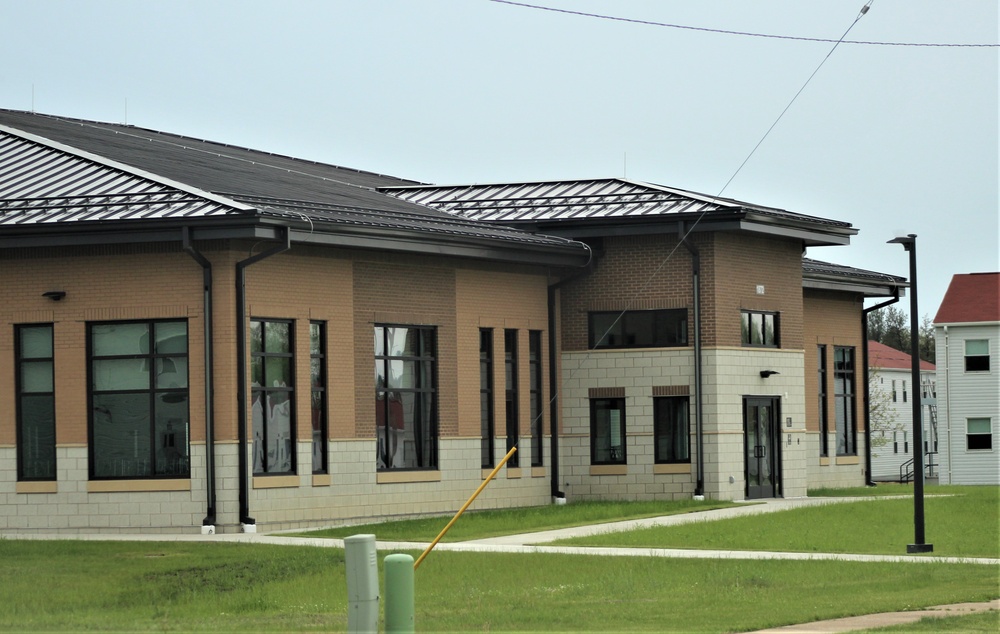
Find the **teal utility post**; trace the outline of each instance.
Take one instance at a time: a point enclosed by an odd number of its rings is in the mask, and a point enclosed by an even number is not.
[[[412,556],[405,554],[393,554],[387,556],[384,561],[386,596],[385,613],[385,634],[407,634],[415,632],[414,569],[414,560]]]
[[[379,608],[379,588],[375,536],[371,534],[359,534],[345,538],[345,558],[348,599],[348,633],[378,632]]]

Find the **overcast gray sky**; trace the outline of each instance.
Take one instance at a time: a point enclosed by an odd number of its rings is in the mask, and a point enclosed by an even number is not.
[[[861,231],[850,246],[810,249],[810,257],[908,277],[908,258],[902,247],[885,243],[897,234],[917,233],[920,313],[934,316],[953,273],[1000,270],[998,206],[998,48],[839,45],[731,184],[725,185],[834,45],[826,43],[730,35],[546,11],[484,0],[174,1],[0,0],[0,107],[129,124],[440,184],[622,176],[850,222]],[[533,4],[651,22],[787,36],[839,39],[859,15],[863,0],[729,0],[526,0]],[[846,40],[949,44],[998,44],[997,0],[875,0]]]

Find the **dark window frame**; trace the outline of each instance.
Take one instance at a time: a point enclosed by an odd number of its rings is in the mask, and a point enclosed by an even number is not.
[[[508,454],[512,448],[519,445],[519,399],[518,344],[518,331],[514,329],[504,329],[505,377],[505,408],[506,450]],[[505,464],[509,468],[518,468],[520,464],[519,457],[520,451],[516,451]]]
[[[50,323],[15,324],[14,333],[15,371],[15,400],[17,481],[55,481],[57,476],[55,396],[54,324]],[[25,401],[29,399],[33,401],[45,399],[51,414],[46,422],[51,429],[51,440],[41,447],[40,434],[33,428],[29,434],[26,412],[30,409],[34,414],[39,411],[37,405],[25,407]],[[47,329],[49,356],[25,356],[24,351],[25,331]],[[27,389],[23,380],[27,366],[33,364],[48,364],[50,390]]]
[[[820,436],[819,442],[820,450],[820,457],[829,457],[829,419],[828,396],[827,344],[817,346],[818,362],[818,425]]]
[[[857,434],[856,407],[857,401],[856,378],[856,349],[852,346],[835,346],[834,351],[834,383],[835,413],[837,429],[837,456],[852,456],[857,455]]]
[[[653,425],[654,459],[655,464],[691,464],[690,439],[690,396],[679,395],[677,396],[659,396],[653,398],[653,409],[654,421]],[[665,457],[661,452],[661,445],[660,438],[664,431],[667,438],[676,438],[683,439],[683,456],[679,457],[677,449],[672,443]],[[668,403],[675,404],[672,414],[679,417],[671,420],[663,420],[663,413],[660,406]],[[673,429],[677,425],[683,426],[683,430]]]
[[[481,468],[494,468],[496,459],[495,454],[495,415],[494,392],[494,330],[490,328],[480,328],[480,337],[479,358],[480,372],[480,406]]]
[[[251,402],[256,405],[259,398],[264,403],[269,405],[268,414],[262,418],[262,433],[260,439],[260,453],[258,453],[256,430],[254,430],[253,447],[253,477],[260,477],[283,475],[293,475],[297,473],[297,418],[295,389],[296,381],[296,345],[295,320],[288,319],[253,317],[250,321],[251,353]],[[272,470],[268,464],[272,449],[278,461],[280,445],[273,447],[269,446],[270,411],[286,402],[288,406],[289,434],[287,451],[288,469]],[[279,324],[287,327],[287,351],[268,350],[268,329]],[[284,385],[274,386],[268,371],[269,361],[288,359],[288,379]],[[254,324],[261,324],[260,348],[254,351]],[[255,385],[253,379],[258,363],[263,381]],[[274,406],[270,406],[270,402],[283,399]],[[261,469],[256,468],[259,456]]]
[[[374,353],[374,364],[377,378],[381,366],[383,377],[390,377],[389,369],[393,362],[414,364],[414,379],[422,379],[407,387],[382,385],[376,379],[375,392],[376,418],[376,467],[379,472],[433,471],[439,468],[438,330],[437,326],[393,323],[376,323],[374,327],[375,338],[382,334],[381,355],[377,344]],[[412,433],[416,466],[397,465],[391,464],[389,447],[396,446],[400,439],[391,437],[389,430],[395,427],[398,418],[405,433]],[[392,354],[390,333],[412,331],[417,333],[416,354]],[[403,403],[404,398],[412,399],[413,428],[406,432],[405,409]],[[399,403],[394,411],[393,403]],[[383,430],[380,438],[379,427]]]
[[[543,390],[542,331],[532,330],[529,333],[529,389],[532,445],[531,454],[531,467],[541,467],[544,463],[544,425]]]
[[[592,311],[588,313],[588,341],[590,349],[664,348],[677,347],[686,347],[688,343],[688,308],[683,308],[667,309],[616,311]],[[635,323],[642,318],[652,318],[652,324],[649,330],[653,337],[648,341],[636,341],[636,335],[640,332]],[[609,317],[613,320],[610,326],[605,326],[601,323]],[[660,336],[672,332],[675,336],[663,338]],[[677,328],[682,332],[679,336],[676,332]]]
[[[325,321],[313,320],[309,322],[310,346],[310,395],[313,454],[312,469],[314,474],[324,474],[329,472],[329,432],[327,364],[327,326]],[[315,451],[319,443],[319,452]]]
[[[626,401],[624,397],[611,397],[609,398],[590,398],[590,431],[591,465],[627,465],[627,446]],[[611,428],[612,422],[609,415],[608,426],[608,441],[607,458],[598,458],[599,442],[598,416],[604,404],[603,410],[608,412],[615,411],[619,412],[619,445],[612,445],[613,436]]]
[[[780,313],[774,311],[742,310],[740,315],[741,331],[741,343],[743,347],[770,348],[781,348],[780,325]],[[754,319],[756,315],[760,317],[761,327],[759,333],[760,341],[754,342]],[[769,321],[771,325],[771,337],[769,341],[767,336],[768,332],[767,327]]]
[[[188,319],[160,319],[101,321],[86,322],[88,438],[88,472],[90,480],[128,480],[187,479],[191,477],[190,426],[190,373],[185,374],[183,387],[161,387],[156,385],[156,368],[162,367],[166,370],[168,361],[176,368],[178,361],[189,369],[190,349],[190,331]],[[109,423],[113,423],[113,412],[96,404],[101,397],[122,396],[137,396],[148,395],[148,456],[140,458],[137,443],[133,452],[133,462],[130,468],[126,459],[119,459],[121,468],[119,473],[105,473],[106,469],[100,467],[98,452],[96,414],[106,415]],[[117,354],[94,354],[95,329],[107,326],[130,326],[145,325],[148,351]],[[163,399],[163,407],[176,403],[185,402],[183,440],[187,446],[178,448],[176,436],[179,430],[168,428],[163,435],[164,450],[168,447],[177,453],[176,469],[162,473],[156,473],[160,461],[157,455],[157,417],[159,398]],[[102,362],[134,361],[143,361],[142,369],[147,375],[147,388],[95,389],[95,366]],[[156,353],[156,330],[160,325],[184,325],[184,353]],[[140,459],[148,461],[152,468],[148,474],[139,472]],[[113,458],[110,471],[116,471]]]

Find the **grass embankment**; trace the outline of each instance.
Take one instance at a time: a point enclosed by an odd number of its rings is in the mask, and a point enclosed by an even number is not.
[[[569,504],[481,511],[467,511],[453,526],[442,541],[453,542],[607,522],[696,512],[733,506],[732,502],[680,500],[676,501],[610,502],[578,502]],[[433,517],[340,527],[296,534],[310,537],[341,538],[357,534],[374,533],[379,541],[431,542],[449,522],[450,516]]]
[[[556,555],[434,552],[416,572],[417,631],[739,631],[857,614],[908,609],[953,602],[986,600],[997,595],[996,570],[988,566],[938,564],[701,560]],[[59,542],[0,540],[0,631],[344,631],[347,607],[343,551],[339,549],[221,543]]]
[[[558,541],[562,545],[706,549],[879,554],[906,554],[906,545],[914,542],[913,495],[894,499],[875,499],[801,508],[749,517],[638,530],[625,533],[609,533]],[[925,508],[926,542],[934,545],[933,556],[979,557],[1000,558],[1000,487],[991,486],[963,487],[932,487],[926,487]],[[852,494],[857,490],[841,490],[842,494]]]

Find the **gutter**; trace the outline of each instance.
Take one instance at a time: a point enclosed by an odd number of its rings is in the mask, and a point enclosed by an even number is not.
[[[249,514],[249,490],[247,420],[247,342],[245,269],[256,262],[291,249],[291,230],[286,227],[283,232],[283,243],[236,263],[236,326],[237,350],[238,448],[239,489],[239,516],[243,532],[256,533],[256,522]]]
[[[214,429],[214,375],[213,370],[214,342],[212,291],[213,279],[211,262],[192,245],[190,228],[186,226],[182,228],[182,247],[203,269],[204,347],[206,455],[206,515],[201,526],[206,527],[203,532],[213,533],[216,522],[216,483]]]
[[[703,388],[701,342],[700,277],[700,253],[696,246],[688,240],[688,234],[684,230],[684,222],[679,222],[678,229],[680,240],[691,254],[692,261],[693,311],[693,329],[695,368],[695,410],[696,432],[696,455],[697,465],[696,486],[694,494],[695,499],[704,499],[704,464],[703,405],[702,400]]]
[[[592,272],[595,265],[592,249],[587,245],[588,252],[590,258],[584,267],[570,276],[548,285],[548,299],[547,306],[549,338],[548,336],[550,411],[550,431],[551,477],[550,488],[553,501],[560,500],[565,501],[566,493],[559,488],[559,405],[558,401],[559,389],[559,367],[558,360],[560,347],[557,343],[557,321],[555,313],[556,301],[556,292],[567,283],[578,279]]]
[[[871,439],[870,416],[870,385],[867,322],[868,316],[871,312],[899,302],[900,297],[899,286],[893,288],[893,295],[892,299],[869,308],[863,309],[863,319],[861,324],[862,332],[862,354],[864,378],[863,404],[864,408],[864,430],[866,442],[865,463],[865,474],[866,486],[877,486],[872,479],[871,468]]]

